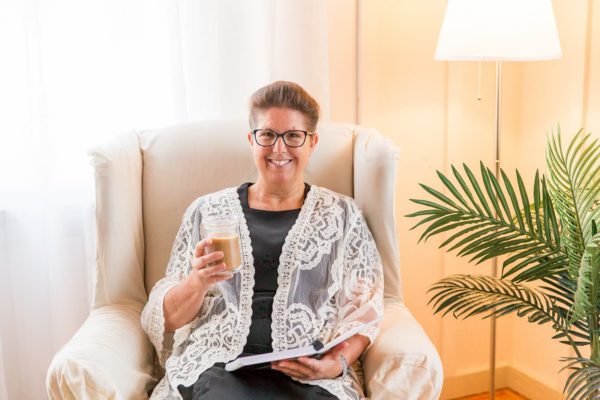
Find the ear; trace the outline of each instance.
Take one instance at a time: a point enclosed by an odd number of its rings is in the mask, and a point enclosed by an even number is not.
[[[311,135],[310,148],[310,155],[312,155],[319,140],[319,136],[316,130],[312,137]]]
[[[249,131],[247,137],[248,140],[250,145],[253,146],[252,133],[253,132]]]

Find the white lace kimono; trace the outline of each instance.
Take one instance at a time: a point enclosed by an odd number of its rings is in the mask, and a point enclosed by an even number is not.
[[[228,362],[240,355],[245,344],[251,322],[254,271],[252,249],[248,230],[236,188],[227,189],[199,198],[187,208],[173,246],[165,277],[154,286],[142,315],[142,325],[155,347],[166,374],[154,390],[151,399],[180,399],[177,385],[192,386],[203,372],[218,362]],[[326,342],[361,323],[372,321],[383,314],[383,278],[381,261],[372,236],[358,208],[352,199],[312,185],[297,220],[285,239],[278,269],[278,286],[273,302],[272,325],[272,344],[274,351],[283,350],[307,345],[318,339]],[[190,272],[193,249],[200,238],[199,227],[203,217],[216,216],[237,216],[241,222],[240,226],[243,267],[233,278],[215,285],[208,293],[197,318],[171,335],[164,333],[163,299],[168,290],[185,277]],[[341,399],[357,399],[363,397],[362,386],[355,374],[350,374],[345,377],[302,382],[321,386]],[[373,342],[380,328],[373,326],[361,332]]]

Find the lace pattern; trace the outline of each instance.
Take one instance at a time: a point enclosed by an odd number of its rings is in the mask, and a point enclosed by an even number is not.
[[[244,347],[251,323],[254,270],[250,237],[236,188],[230,188],[198,199],[186,210],[175,241],[165,277],[155,285],[142,315],[142,324],[155,347],[166,370],[165,376],[153,392],[152,399],[180,398],[177,385],[191,386],[200,374],[218,362],[227,362],[237,357]],[[358,324],[369,321],[383,314],[383,278],[380,260],[373,239],[361,214],[352,199],[312,185],[296,222],[286,237],[280,258],[278,288],[274,298],[272,321],[273,349],[280,350],[306,345],[317,339],[327,341]],[[172,349],[165,347],[164,320],[162,302],[167,291],[189,273],[194,244],[201,238],[200,223],[207,216],[237,216],[240,221],[240,235],[242,250],[242,269],[234,278],[220,283],[210,290],[196,319],[174,333]],[[321,386],[341,399],[358,399],[362,397],[362,383],[355,376],[335,379],[308,381],[303,383]],[[366,334],[373,342],[378,332],[378,326],[367,330]]]
[[[181,341],[181,336],[185,334],[189,328],[187,325],[181,328],[171,335],[165,335],[164,329],[165,323],[163,311],[163,303],[166,293],[182,279],[184,275],[181,265],[186,265],[186,260],[191,259],[191,253],[194,245],[191,239],[193,224],[195,217],[198,199],[186,209],[172,248],[171,256],[168,264],[165,277],[156,283],[149,296],[149,300],[142,313],[141,320],[142,326],[156,349],[160,365],[164,367],[166,359],[170,356],[174,347],[176,348],[177,340]]]

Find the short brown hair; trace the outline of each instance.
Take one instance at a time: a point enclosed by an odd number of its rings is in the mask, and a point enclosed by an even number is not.
[[[300,111],[304,116],[308,131],[315,131],[319,118],[320,108],[316,100],[312,97],[299,85],[293,82],[285,81],[276,81],[259,89],[251,95],[249,105],[250,110],[249,121],[251,129],[255,127],[257,113],[273,107],[282,107]]]

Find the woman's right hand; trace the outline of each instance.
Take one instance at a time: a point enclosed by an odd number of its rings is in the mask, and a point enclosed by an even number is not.
[[[230,274],[217,274],[224,272],[226,267],[223,262],[213,265],[209,265],[223,258],[224,254],[220,251],[215,252],[205,255],[205,249],[213,244],[210,238],[206,238],[197,243],[194,252],[191,264],[192,268],[187,278],[191,287],[205,294],[214,284],[229,279],[234,275]]]
[[[223,252],[214,252],[204,256],[206,247],[212,244],[210,239],[204,239],[196,244],[192,260],[192,269],[186,278],[167,292],[163,302],[163,310],[165,318],[165,331],[172,332],[193,320],[198,314],[201,308],[206,294],[211,287],[218,282],[229,279],[234,275],[230,274],[216,275],[225,270],[225,264],[221,263],[211,266],[210,264],[223,258]]]

